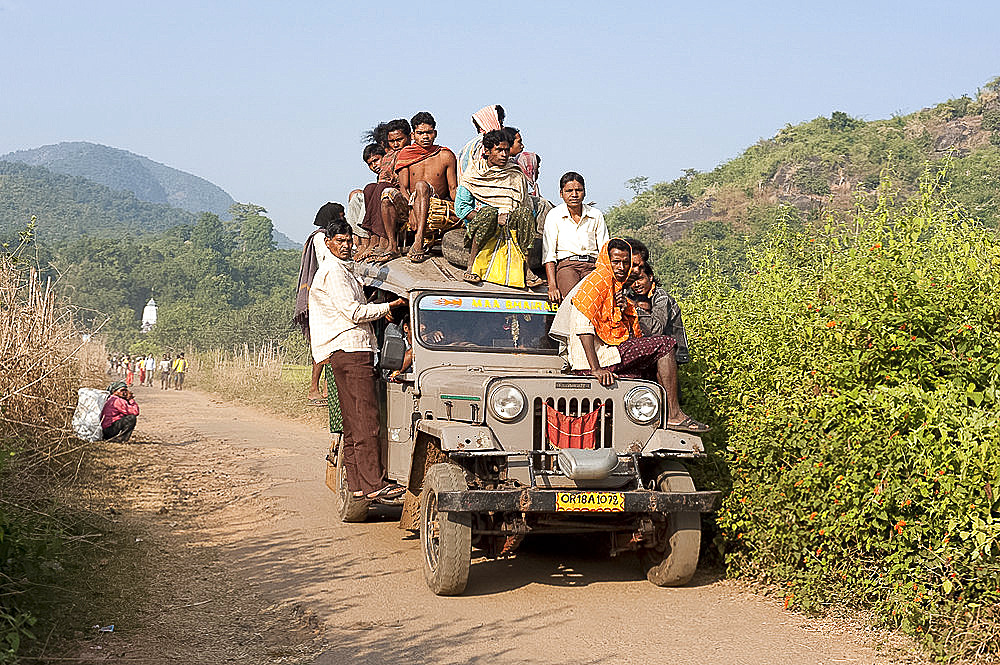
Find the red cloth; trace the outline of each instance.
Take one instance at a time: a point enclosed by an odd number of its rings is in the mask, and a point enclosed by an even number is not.
[[[599,425],[599,418],[602,407],[582,416],[575,417],[562,414],[547,404],[546,405],[547,437],[550,444],[560,448],[594,449],[596,441],[596,432]]]
[[[107,428],[113,423],[126,415],[139,415],[139,408],[137,404],[134,400],[128,401],[116,395],[111,395],[102,410],[101,417],[101,423],[102,429]]]
[[[415,144],[411,144],[402,148],[399,153],[395,162],[394,169],[396,173],[409,166],[415,164],[439,153],[443,147],[437,145],[433,145],[428,148],[424,148]]]

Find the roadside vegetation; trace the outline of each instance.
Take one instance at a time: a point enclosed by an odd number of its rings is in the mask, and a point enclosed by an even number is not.
[[[185,384],[237,402],[260,407],[270,412],[299,420],[320,423],[328,422],[327,407],[308,406],[307,397],[312,368],[308,361],[308,350],[302,337],[296,333],[298,340],[290,338],[287,350],[277,345],[262,345],[255,349],[247,345],[226,350],[192,351],[185,354],[191,365]],[[325,385],[325,380],[321,379],[321,385]]]
[[[996,655],[1000,649],[1000,427],[998,416],[1000,364],[1000,238],[950,197],[948,172],[932,169],[924,172],[914,196],[904,198],[886,177],[849,217],[828,214],[816,224],[804,224],[796,213],[778,214],[739,270],[711,253],[683,303],[695,357],[682,392],[692,413],[708,416],[715,428],[707,438],[712,450],[705,481],[725,491],[725,503],[716,517],[720,532],[716,544],[724,552],[730,573],[779,588],[787,606],[812,612],[834,605],[873,613],[877,620],[919,638],[941,661]]]
[[[70,435],[69,424],[80,385],[102,383],[103,347],[83,340],[73,321],[73,312],[57,303],[51,283],[40,278],[27,251],[30,246],[30,227],[13,247],[7,246],[0,253],[0,663],[13,662],[32,642],[35,646],[51,637],[56,608],[67,606],[66,580],[77,574],[94,550],[93,538],[99,536],[86,516],[72,510],[61,500],[70,491],[86,454],[87,445]]]

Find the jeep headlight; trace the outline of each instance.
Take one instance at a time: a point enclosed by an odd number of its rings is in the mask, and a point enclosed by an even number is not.
[[[629,391],[625,396],[624,400],[625,412],[633,422],[644,425],[649,424],[658,418],[660,406],[657,394],[647,386],[637,386]]]
[[[488,407],[495,417],[501,421],[510,422],[521,416],[525,409],[526,401],[524,393],[515,386],[507,385],[500,385],[492,390],[488,399]]]

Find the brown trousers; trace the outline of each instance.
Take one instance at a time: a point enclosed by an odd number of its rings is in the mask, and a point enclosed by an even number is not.
[[[350,490],[368,493],[379,490],[387,484],[385,470],[381,457],[379,438],[378,409],[375,392],[375,373],[372,352],[355,352],[335,351],[329,358],[328,363],[335,380],[343,418],[343,445],[344,466]]]
[[[560,261],[556,265],[556,285],[560,293],[564,297],[585,277],[595,269],[595,263],[565,259]]]

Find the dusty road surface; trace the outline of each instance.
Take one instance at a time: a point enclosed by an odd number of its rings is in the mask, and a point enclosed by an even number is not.
[[[83,656],[114,661],[133,661],[350,664],[417,663],[676,664],[895,663],[905,658],[898,645],[884,649],[885,637],[834,621],[816,622],[782,609],[780,603],[703,572],[687,588],[659,589],[646,582],[633,555],[609,560],[577,539],[529,541],[514,559],[474,558],[469,587],[462,597],[440,598],[429,592],[422,578],[419,540],[396,526],[397,511],[386,508],[375,511],[367,524],[342,524],[334,518],[335,496],[324,486],[325,455],[330,437],[322,428],[284,420],[195,391],[145,389],[136,391],[142,410],[135,443],[108,445],[107,473],[120,483],[115,511],[145,529],[143,556],[152,582],[134,625],[119,625],[113,634],[95,635],[83,648]]]

